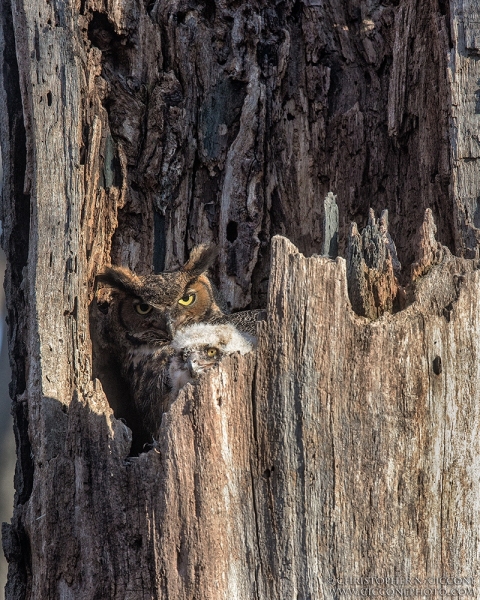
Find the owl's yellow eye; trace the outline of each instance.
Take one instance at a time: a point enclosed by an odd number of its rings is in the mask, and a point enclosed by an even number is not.
[[[212,347],[207,349],[207,356],[212,358],[216,356],[218,354],[218,350],[217,349]]]
[[[143,315],[150,313],[153,308],[152,306],[146,303],[135,304],[135,309],[138,314]]]
[[[195,302],[196,298],[196,294],[192,293],[187,293],[178,300],[178,303],[182,305],[183,306],[189,306],[193,304]]]

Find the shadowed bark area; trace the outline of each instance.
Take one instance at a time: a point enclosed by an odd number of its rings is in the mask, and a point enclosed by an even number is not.
[[[335,597],[338,577],[393,572],[420,578],[447,574],[477,577],[479,398],[477,228],[477,112],[474,100],[478,83],[477,10],[474,2],[375,1],[245,3],[121,0],[43,3],[38,0],[7,0],[0,5],[0,100],[0,138],[4,171],[2,200],[3,244],[8,260],[6,291],[13,382],[10,389],[17,445],[16,495],[13,521],[3,527],[3,545],[10,564],[6,598],[122,598],[291,599]],[[269,305],[256,357],[231,357],[196,386],[183,390],[165,417],[157,448],[132,456],[132,421],[116,402],[129,403],[110,356],[92,356],[89,315],[95,276],[105,264],[123,264],[143,274],[182,265],[193,245],[212,241],[221,249],[213,274],[232,309]],[[389,292],[380,298],[373,284],[358,295],[376,321],[355,315],[348,300],[345,255],[352,218],[360,231],[369,226],[369,207],[377,214],[388,208],[389,226],[407,282],[413,264],[408,308],[393,315],[396,282],[388,259],[378,289]],[[325,199],[329,191],[337,197],[339,259],[315,256],[330,251],[337,214]],[[104,391],[96,379],[104,368],[110,372]],[[372,280],[373,261],[358,273]],[[439,242],[466,258],[455,258]]]
[[[183,389],[164,418],[156,448],[130,459],[131,430],[114,418],[98,382],[75,394],[66,411],[57,399],[43,397],[39,406],[45,429],[35,451],[40,454],[31,499],[16,509],[31,548],[31,570],[26,584],[35,598],[186,598],[237,599],[333,598],[348,577],[395,573],[396,578],[477,577],[476,534],[480,521],[477,473],[480,463],[479,355],[480,341],[478,263],[448,256],[418,283],[415,302],[404,311],[372,321],[355,315],[349,306],[345,259],[305,258],[286,238],[274,238],[267,321],[261,324],[258,355],[229,357],[197,384]],[[4,532],[7,556],[15,530],[11,527]],[[11,586],[9,598],[24,597]],[[381,583],[375,589],[391,589]]]
[[[269,240],[274,233],[284,233],[308,254],[322,251],[323,198],[333,190],[340,209],[340,248],[343,253],[351,219],[365,226],[369,209],[390,211],[391,228],[403,265],[413,262],[410,243],[427,207],[432,207],[442,241],[453,249],[455,234],[452,212],[449,126],[451,87],[448,80],[449,18],[447,7],[430,1],[417,6],[412,0],[399,4],[345,2],[315,6],[284,2],[275,8],[253,3],[231,7],[221,3],[200,6],[172,2],[144,5],[128,0],[105,6],[90,0],[82,4],[80,16],[67,4],[57,16],[46,9],[35,21],[42,34],[32,41],[38,60],[49,56],[53,24],[63,19],[74,35],[71,51],[81,53],[81,132],[79,164],[86,164],[87,201],[84,208],[90,221],[88,249],[103,261],[98,243],[112,235],[116,219],[105,227],[101,207],[109,202],[120,223],[113,238],[112,261],[143,270],[179,265],[186,257],[186,250],[202,241],[213,240],[223,248],[217,276],[232,307],[264,304],[268,276]],[[46,104],[55,103],[55,90],[44,90]],[[457,236],[458,251],[463,249],[461,236]]]
[[[442,243],[463,252],[462,232],[453,228],[453,199],[451,193],[450,96],[447,56],[451,44],[448,5],[435,2],[367,3],[352,1],[320,3],[283,2],[275,6],[257,2],[232,6],[221,2],[193,4],[183,0],[143,4],[129,0],[116,0],[108,4],[87,0],[67,22],[75,34],[73,46],[82,55],[83,68],[80,161],[86,161],[87,214],[91,214],[89,250],[102,259],[101,241],[113,233],[111,260],[144,271],[182,264],[192,245],[211,240],[222,248],[216,275],[230,307],[265,306],[271,236],[281,232],[308,255],[322,252],[324,207],[322,201],[329,191],[336,193],[340,216],[339,246],[343,255],[351,220],[365,227],[369,209],[390,211],[390,227],[402,264],[412,263],[411,241],[428,207],[433,210]],[[118,228],[104,227],[103,202],[118,210]],[[56,16],[47,14],[38,25],[48,30]],[[40,50],[47,34],[38,37]],[[120,203],[115,189],[123,190]]]

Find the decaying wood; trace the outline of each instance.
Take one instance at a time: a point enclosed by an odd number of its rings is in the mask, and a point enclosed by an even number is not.
[[[360,576],[409,575],[421,579],[449,574],[478,576],[477,545],[480,491],[478,486],[480,403],[478,387],[480,335],[479,264],[448,256],[418,283],[416,301],[404,311],[371,322],[352,313],[348,299],[344,259],[304,258],[287,240],[275,238],[268,308],[269,318],[258,347],[255,407],[259,465],[257,500],[263,571],[269,583],[267,598],[337,598],[328,583],[329,577],[344,580]],[[356,589],[377,587],[376,585],[351,586]]]
[[[132,433],[114,416],[98,383],[75,395],[66,411],[58,400],[45,397],[38,402],[45,428],[32,442],[36,470],[31,497],[15,511],[29,545],[31,559],[24,583],[33,598],[142,598],[271,599],[335,597],[333,580],[389,574],[401,577],[479,576],[475,533],[480,525],[478,475],[480,451],[480,314],[477,263],[448,256],[418,283],[417,301],[402,312],[371,321],[356,315],[349,306],[345,259],[304,258],[286,238],[275,238],[267,321],[261,324],[258,356],[230,357],[195,387],[187,385],[164,418],[157,447],[135,458],[128,457]],[[15,566],[17,529],[6,529],[6,551]],[[10,581],[10,598],[21,598],[20,588]]]
[[[322,255],[332,258],[336,258],[338,254],[339,213],[336,202],[336,198],[333,193],[329,192],[325,198],[324,203],[324,214],[323,243],[323,248]]]
[[[372,209],[370,210],[369,222],[360,235],[356,223],[352,223],[348,240],[347,257],[347,278],[349,295],[352,306],[357,314],[373,319],[377,318],[387,311],[399,310],[402,306],[403,290],[399,284],[396,276],[402,268],[398,258],[395,245],[388,231],[388,211],[383,211],[377,223]]]
[[[10,563],[7,598],[141,599],[148,598],[332,598],[330,578],[391,572],[421,577],[450,573],[476,576],[476,533],[478,529],[478,286],[476,264],[448,255],[421,262],[415,302],[405,310],[370,322],[349,309],[344,259],[304,258],[288,242],[277,239],[270,268],[271,237],[285,233],[306,256],[323,252],[326,194],[333,190],[339,209],[338,254],[344,254],[351,220],[368,226],[368,209],[389,209],[391,233],[404,268],[416,260],[414,238],[428,208],[432,209],[441,243],[468,257],[476,255],[476,113],[472,104],[478,79],[474,3],[405,0],[401,2],[283,2],[275,6],[248,3],[122,0],[44,3],[39,0],[7,0],[0,5],[0,101],[0,139],[4,172],[1,218],[9,263],[6,282],[17,458],[15,517],[4,529],[4,548]],[[268,325],[262,327],[257,359],[232,357],[195,389],[185,389],[167,415],[158,448],[132,456],[130,428],[115,417],[103,390],[94,380],[88,314],[95,275],[104,264],[123,264],[143,273],[180,265],[193,245],[211,240],[221,247],[216,278],[232,308],[266,305],[269,274]]]
[[[480,53],[480,10],[475,0],[457,1],[450,2],[452,47],[449,53],[449,74],[452,99],[451,143],[452,151],[452,188],[454,204],[454,223],[455,245],[457,252],[468,257],[477,257],[480,238],[480,212],[479,208],[480,186],[478,163],[480,156],[478,137],[476,132],[480,121],[480,96],[478,83],[480,79],[480,65],[478,60]]]
[[[448,6],[434,1],[373,2],[297,3],[291,0],[274,7],[250,2],[233,7],[220,1],[197,4],[176,0],[139,3],[132,0],[87,0],[77,5],[66,2],[59,7],[20,0],[5,1],[5,18],[14,22],[6,28],[9,47],[7,87],[14,87],[15,70],[21,70],[16,106],[22,92],[28,148],[27,190],[44,158],[48,174],[52,165],[70,170],[77,189],[62,188],[81,198],[73,212],[84,211],[86,244],[92,267],[108,261],[142,271],[175,267],[184,262],[190,248],[201,242],[214,241],[222,250],[216,276],[232,308],[265,305],[272,234],[286,234],[307,255],[323,252],[324,197],[333,190],[339,207],[339,250],[344,255],[351,220],[366,226],[369,208],[390,210],[390,227],[403,265],[413,263],[412,240],[427,208],[432,208],[442,244],[464,251],[451,199],[450,97],[454,86],[457,98],[476,82],[473,57],[465,57],[465,70],[450,71],[454,84],[448,78],[447,52],[457,39],[450,40]],[[69,148],[71,165],[54,161],[57,153]],[[460,40],[450,56],[462,55]],[[56,189],[48,187],[51,175],[46,182],[46,199]],[[456,202],[462,202],[462,190],[454,193]]]
[[[129,192],[114,241],[112,259],[135,268],[150,267],[152,252],[159,268],[183,263],[186,248],[210,239],[222,247],[218,278],[232,308],[264,304],[269,266],[269,240],[274,233],[287,234],[306,254],[322,253],[324,208],[319,200],[333,189],[340,209],[339,236],[340,251],[344,254],[351,220],[366,226],[369,207],[390,212],[392,232],[403,264],[413,262],[412,240],[428,206],[433,209],[442,243],[464,251],[453,216],[451,195],[450,98],[447,58],[451,44],[449,8],[442,2],[362,3],[348,2],[295,4],[292,0],[275,8],[250,3],[235,8],[219,2],[199,6],[171,1],[144,5],[116,0],[107,12],[103,4],[92,0],[84,4],[86,58],[91,72],[98,72],[89,91],[94,106],[86,115],[85,147],[91,146],[90,133],[94,117],[103,123],[104,136],[112,135],[117,147],[125,152]],[[144,240],[141,231],[150,227],[155,220],[156,240]],[[469,72],[469,85],[475,86],[478,78]]]
[[[416,245],[417,251],[417,260],[411,266],[411,281],[413,282],[427,273],[435,264],[439,264],[443,261],[448,250],[437,241],[435,236],[437,230],[433,218],[431,210],[426,209],[424,221],[419,231],[418,237]]]

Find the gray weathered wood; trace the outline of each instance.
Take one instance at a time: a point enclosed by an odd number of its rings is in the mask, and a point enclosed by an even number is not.
[[[478,287],[476,263],[454,258],[436,245],[428,217],[424,226],[425,257],[417,257],[413,241],[429,207],[435,213],[439,240],[466,255],[475,253],[476,232],[462,215],[475,210],[474,148],[455,155],[476,124],[463,91],[476,85],[475,55],[463,57],[459,32],[475,11],[475,4],[452,5],[453,31],[450,40],[448,6],[442,2],[285,2],[275,6],[210,2],[188,5],[172,0],[144,4],[129,0],[42,3],[38,0],[7,0],[0,5],[0,102],[0,139],[4,168],[1,218],[5,229],[1,240],[9,259],[6,284],[13,379],[11,389],[17,444],[16,500],[12,523],[4,527],[4,548],[10,564],[7,598],[137,599],[152,598],[294,599],[335,597],[328,578],[389,573],[422,577],[444,574],[477,576],[478,486]],[[232,308],[266,305],[269,273],[268,324],[262,327],[257,359],[232,357],[195,389],[184,390],[168,413],[156,448],[131,457],[131,430],[114,413],[95,377],[98,357],[92,357],[88,315],[95,275],[104,264],[125,264],[143,273],[180,264],[193,244],[218,242],[221,257],[215,275]],[[331,190],[338,196],[340,253],[344,252],[351,221],[367,225],[368,209],[389,210],[391,232],[404,268],[417,259],[415,302],[396,315],[385,314],[373,323],[353,313],[348,302],[345,261],[311,256],[323,249],[324,196]],[[277,237],[270,268],[271,237],[277,232],[289,236],[307,257]],[[447,77],[447,51],[456,66]]]
[[[400,577],[478,576],[476,532],[479,526],[480,413],[479,382],[480,314],[477,264],[449,256],[418,283],[416,303],[396,315],[387,314],[373,322],[354,314],[348,301],[345,260],[319,257],[304,258],[286,238],[275,238],[267,322],[262,324],[256,365],[253,357],[233,357],[223,362],[220,369],[181,392],[164,419],[157,447],[137,458],[128,458],[131,436],[126,425],[115,419],[97,382],[73,397],[66,414],[57,399],[43,397],[38,405],[44,430],[32,439],[35,473],[31,497],[15,511],[28,537],[32,559],[27,585],[34,598],[236,598],[243,599],[333,598],[331,578],[393,574]],[[14,544],[15,528],[6,530],[7,554]],[[10,598],[22,597],[10,587]]]
[[[323,242],[323,248],[322,255],[332,258],[336,258],[338,254],[339,213],[335,195],[329,192],[325,198],[324,203],[324,219]]]
[[[450,131],[451,94],[463,95],[464,81],[448,80],[448,50],[450,17],[443,2],[406,0],[400,3],[339,1],[296,3],[290,0],[276,7],[247,2],[234,7],[218,2],[187,7],[175,0],[140,3],[133,0],[86,0],[77,6],[65,0],[57,8],[33,1],[9,0],[5,3],[6,19],[13,8],[13,30],[9,28],[9,48],[16,48],[16,56],[8,56],[7,87],[12,87],[19,66],[21,83],[16,97],[8,88],[9,112],[19,109],[22,91],[28,145],[27,192],[35,178],[36,156],[45,174],[66,167],[80,199],[72,213],[83,213],[89,225],[84,234],[87,253],[92,256],[91,266],[111,260],[144,272],[182,264],[192,246],[211,240],[222,248],[216,276],[231,307],[265,306],[272,234],[286,234],[305,254],[322,253],[324,212],[322,199],[332,190],[339,206],[339,250],[344,255],[351,220],[365,227],[369,209],[390,211],[390,229],[403,264],[413,262],[412,240],[427,208],[433,209],[441,243],[464,252],[453,210]],[[475,72],[467,71],[469,89],[476,85]],[[56,154],[70,149],[69,166]]]
[[[480,10],[475,0],[458,1],[451,2],[452,46],[449,55],[449,70],[452,99],[452,126],[451,135],[452,157],[452,181],[454,205],[454,230],[457,251],[468,257],[478,256],[478,248],[480,237],[480,209],[479,205],[480,191],[480,144],[476,133],[480,125],[480,94],[479,90],[480,66],[478,59],[480,55]]]
[[[388,231],[388,211],[384,210],[378,222],[370,208],[368,223],[360,235],[356,223],[352,223],[348,242],[346,261],[347,265],[347,280],[350,301],[354,310],[359,315],[374,319],[387,311],[391,312],[400,308],[402,291],[398,283],[396,276],[401,269],[397,254],[395,245]]]
[[[262,565],[268,588],[266,598],[336,598],[329,580],[376,576],[418,577],[463,576],[478,577],[478,541],[480,494],[478,483],[480,464],[480,407],[479,376],[480,323],[479,274],[476,263],[449,256],[442,265],[433,267],[417,287],[417,301],[399,314],[388,314],[373,322],[353,314],[348,300],[345,261],[314,257],[305,259],[289,241],[274,237],[268,319],[259,343],[255,397],[259,459],[256,486]],[[348,586],[357,589],[385,589],[393,587],[371,584]],[[424,583],[399,586],[403,588],[433,587]],[[472,597],[480,597],[478,588]]]

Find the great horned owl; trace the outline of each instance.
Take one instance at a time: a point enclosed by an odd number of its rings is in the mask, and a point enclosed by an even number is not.
[[[139,343],[158,339],[171,340],[176,329],[201,320],[208,320],[224,314],[220,307],[220,299],[206,272],[217,255],[215,247],[199,246],[192,250],[189,260],[180,269],[170,272],[164,272],[156,275],[138,276],[128,269],[121,267],[107,267],[97,277],[97,281],[106,284],[118,294],[118,322],[111,323],[120,327],[122,341],[125,337],[124,333],[126,329]],[[97,301],[100,311],[109,300],[103,297],[101,289],[97,294]]]
[[[170,345],[175,353],[170,362],[169,371],[169,379],[172,395],[176,395],[185,384],[193,381],[200,374],[218,364],[223,356],[237,352],[245,354],[253,350],[256,345],[256,337],[246,333],[242,334],[231,324],[220,324],[198,323],[179,330]]]
[[[131,394],[145,428],[151,435],[155,435],[158,430],[167,394],[168,362],[174,352],[170,343],[177,329],[201,321],[207,321],[223,315],[218,295],[206,272],[216,256],[216,251],[213,247],[200,246],[192,250],[189,260],[178,270],[154,275],[140,276],[123,267],[108,267],[98,275],[97,281],[105,285],[96,292],[96,337],[100,352],[107,353],[114,357],[130,387]]]
[[[256,335],[257,320],[264,316],[264,311],[247,311],[228,315],[224,313],[222,300],[206,273],[216,256],[216,251],[213,247],[200,246],[192,250],[189,260],[179,270],[142,277],[123,267],[107,267],[97,276],[97,281],[105,286],[97,290],[92,316],[92,337],[96,340],[97,370],[103,385],[110,388],[112,396],[117,397],[121,410],[115,410],[121,416],[125,416],[129,423],[140,416],[142,433],[155,438],[161,421],[161,415],[167,408],[171,397],[169,383],[169,361],[179,351],[170,344],[177,331],[199,322],[230,326],[242,333]],[[125,406],[121,379],[113,373],[119,369],[129,388],[136,410],[132,412],[129,405]]]

